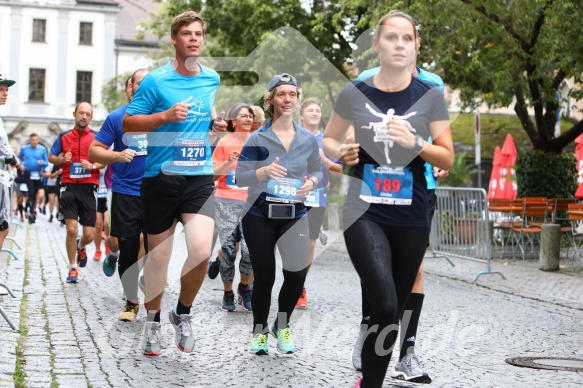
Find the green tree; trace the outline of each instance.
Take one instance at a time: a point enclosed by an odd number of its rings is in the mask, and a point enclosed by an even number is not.
[[[567,131],[555,138],[554,131],[557,110],[559,106],[554,94],[559,90],[568,90],[563,106],[570,98],[578,102],[583,96],[580,86],[583,72],[583,36],[580,25],[583,7],[581,1],[557,0],[430,0],[412,1],[391,4],[387,1],[371,2],[362,14],[375,16],[371,23],[391,9],[398,8],[414,16],[421,24],[422,45],[419,63],[431,64],[449,86],[460,91],[463,106],[473,108],[484,102],[493,107],[506,107],[514,103],[514,109],[534,148],[553,153],[559,153],[583,131],[583,121],[577,122]],[[360,0],[343,0],[343,10],[347,11],[364,3]],[[572,80],[571,84],[576,86],[570,89],[566,85],[566,80]],[[530,108],[534,113],[534,119],[529,113]]]
[[[132,72],[126,73],[120,74],[114,77],[105,84],[103,85],[101,93],[101,102],[109,113],[116,109],[123,105],[129,103],[125,94],[125,83],[126,79],[132,75]]]
[[[346,79],[337,75],[349,76],[349,69],[346,65],[347,61],[353,55],[352,37],[359,35],[368,27],[366,23],[359,22],[358,18],[341,15],[341,3],[337,1],[313,0],[308,8],[305,2],[298,0],[213,0],[201,1],[167,0],[149,20],[141,23],[144,28],[150,30],[161,39],[168,36],[172,17],[186,10],[200,11],[206,21],[205,54],[204,63],[212,66],[213,62],[209,57],[220,58],[245,57],[251,54],[256,48],[274,35],[286,33],[281,28],[291,27],[298,32],[316,48],[336,68],[338,72],[321,72],[322,64],[316,59],[311,58],[306,52],[294,52],[291,48],[287,48],[288,66],[294,62],[302,68],[293,73],[301,76],[302,83],[313,82],[309,95],[318,96],[333,103],[339,90],[337,85],[341,79],[344,84]],[[239,72],[219,71],[223,85],[253,85],[257,83],[257,76],[252,73],[254,66],[265,72],[267,67],[272,73],[284,71],[268,64],[249,64],[247,72]],[[268,47],[272,56],[282,56],[286,48],[277,46],[277,41],[272,41]],[[171,56],[173,52],[171,46],[166,46],[164,50],[157,54],[158,58]],[[217,68],[225,66],[219,59]],[[274,63],[281,63],[280,57]]]

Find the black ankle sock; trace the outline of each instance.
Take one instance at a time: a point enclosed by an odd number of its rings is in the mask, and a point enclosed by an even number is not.
[[[147,315],[147,321],[152,321],[160,323],[161,319],[160,318],[160,310],[156,311],[150,310],[148,310]]]
[[[191,306],[186,306],[181,303],[179,299],[175,311],[177,315],[186,314],[190,314]]]
[[[244,284],[240,282],[238,286],[238,289],[247,289],[249,286],[246,284]]]
[[[402,344],[399,359],[401,359],[408,354],[414,354],[414,348],[416,340],[416,336],[424,298],[424,294],[412,293],[409,297],[404,309],[404,314],[411,310],[409,323],[402,321],[402,325],[406,324],[405,328],[401,327],[401,342]]]

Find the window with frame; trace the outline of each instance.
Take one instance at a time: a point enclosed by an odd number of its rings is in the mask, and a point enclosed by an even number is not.
[[[90,22],[82,22],[80,23],[80,27],[79,44],[82,45],[92,45],[92,28],[93,24]]]
[[[32,40],[34,42],[46,42],[46,20],[44,19],[33,19],[33,23]]]
[[[45,93],[45,89],[46,69],[35,69],[31,68],[29,71],[29,93],[28,100],[33,101],[44,102]]]
[[[77,71],[76,90],[76,103],[85,102],[91,103],[92,76],[92,72],[82,71]]]

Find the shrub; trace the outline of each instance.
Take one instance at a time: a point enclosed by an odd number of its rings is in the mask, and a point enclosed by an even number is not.
[[[553,154],[535,150],[520,152],[517,160],[516,173],[518,188],[518,197],[529,197],[540,196],[550,198],[573,198],[577,188],[577,176],[576,159],[573,153],[566,152],[559,154]]]

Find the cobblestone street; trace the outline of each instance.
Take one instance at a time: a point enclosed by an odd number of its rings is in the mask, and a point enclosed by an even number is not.
[[[162,315],[163,355],[151,359],[140,354],[140,341],[145,319],[145,312],[140,310],[138,322],[130,323],[116,320],[123,306],[122,291],[117,273],[111,279],[103,275],[101,261],[93,262],[94,245],[88,246],[89,262],[83,272],[85,279],[75,285],[65,283],[68,266],[65,257],[65,229],[39,215],[37,224],[12,227],[10,234],[23,249],[19,250],[7,241],[4,246],[14,249],[20,260],[15,260],[4,252],[0,258],[0,281],[10,286],[18,298],[0,295],[0,303],[21,331],[15,332],[0,318],[0,387],[24,386],[29,387],[147,387],[182,386],[253,387],[352,387],[361,374],[353,369],[350,358],[360,319],[360,291],[358,278],[346,254],[343,239],[339,232],[330,231],[328,246],[317,245],[318,254],[306,281],[310,308],[293,312],[292,325],[297,352],[290,356],[276,353],[274,337],[269,338],[270,356],[258,357],[250,352],[252,313],[221,311],[222,281],[206,279],[193,307],[193,327],[197,340],[195,351],[189,355],[181,353],[173,344],[173,330],[166,315],[175,305],[179,287],[178,275],[185,255],[184,234],[177,233]],[[583,337],[580,332],[583,319],[583,277],[571,274],[542,272],[528,262],[495,261],[492,268],[503,271],[508,280],[496,275],[482,276],[473,284],[474,275],[485,269],[485,264],[468,260],[454,259],[455,267],[428,252],[425,267],[426,295],[416,351],[432,376],[434,387],[580,387],[581,374],[514,367],[505,362],[505,358],[521,356],[568,357],[583,358]],[[385,386],[416,386],[386,378]],[[270,322],[275,318],[276,294],[273,295]],[[274,290],[281,285],[282,278],[279,272]]]

